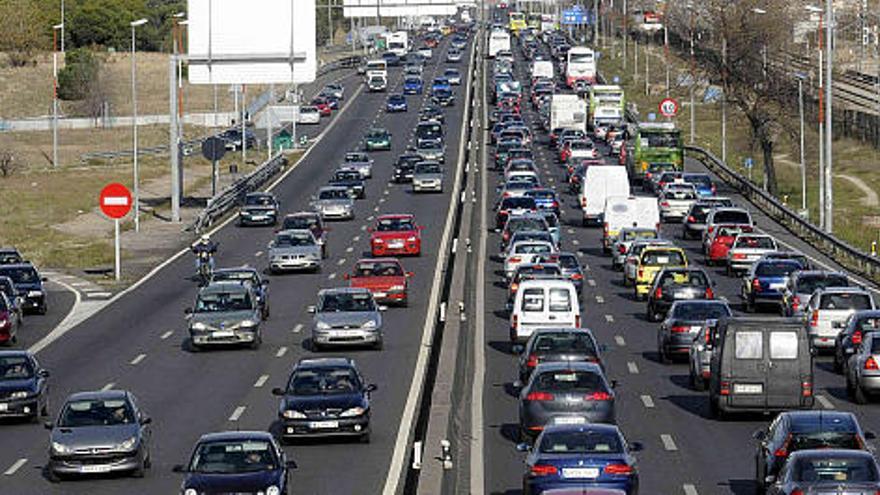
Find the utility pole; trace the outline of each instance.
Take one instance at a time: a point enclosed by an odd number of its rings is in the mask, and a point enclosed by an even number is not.
[[[835,23],[833,11],[833,0],[826,0],[826,47],[827,51],[826,64],[826,80],[825,95],[828,107],[825,117],[826,126],[825,145],[826,158],[825,169],[826,199],[826,225],[825,230],[829,233],[833,233],[833,154],[832,139],[833,135],[832,126],[832,111],[833,107],[832,96],[832,92],[833,80],[832,76],[833,64],[833,28]]]
[[[328,31],[328,39],[327,46],[333,46],[333,30],[332,13],[332,9],[331,11],[332,5],[331,0],[326,0],[327,2]]]
[[[179,147],[180,142],[178,132],[179,128],[178,123],[177,100],[177,55],[175,52],[169,60],[169,114],[170,118],[169,133],[169,142],[171,173],[171,221],[175,223],[180,222],[180,190],[181,188],[179,170],[180,166]]]
[[[623,31],[622,35],[623,39],[623,72],[625,73],[627,69],[628,47],[628,31],[627,24],[628,26],[627,4],[627,0],[623,0]]]
[[[61,33],[60,45],[62,54],[65,53],[65,0],[61,0],[61,21],[59,25]]]
[[[726,164],[727,152],[727,139],[726,121],[727,103],[726,99],[727,85],[727,43],[726,32],[722,40],[722,89],[721,110],[722,114],[721,119],[721,146],[722,162]]]
[[[819,228],[825,230],[825,215],[826,211],[825,204],[825,181],[824,172],[825,154],[824,150],[825,144],[825,127],[824,116],[825,112],[824,81],[823,63],[824,59],[823,52],[823,13],[820,8],[818,11],[819,19],[817,34],[818,74],[818,130],[819,138],[818,147],[819,151],[818,164],[819,190]]]
[[[53,141],[53,158],[52,162],[53,168],[57,168],[59,164],[58,151],[58,64],[57,60],[58,50],[58,33],[59,29],[63,31],[63,23],[53,26],[53,117],[52,121]]]
[[[649,60],[650,56],[649,49],[650,47],[647,41],[644,46],[645,46],[645,51],[644,55],[645,63],[645,95],[649,95],[650,91],[649,83]]]
[[[664,3],[663,21],[664,37],[664,60],[666,68],[665,72],[666,80],[666,91],[665,95],[668,99],[670,95],[670,71],[669,50],[668,27],[668,9],[669,1]]]
[[[593,0],[593,14],[592,18],[593,24],[593,44],[595,48],[598,42],[599,32],[599,4],[598,0]]]
[[[137,96],[136,73],[136,27],[146,24],[148,20],[144,18],[130,22],[131,32],[131,78],[132,100],[133,148],[133,194],[134,222],[135,232],[139,232],[139,180],[138,157],[139,153],[138,148],[138,117]]]
[[[695,87],[696,83],[695,64],[695,50],[694,25],[693,6],[689,4],[690,45],[690,64],[691,80],[689,96],[690,98],[690,142],[693,146],[695,142]]]
[[[803,91],[803,86],[804,74],[797,74],[798,83],[799,103],[800,131],[800,161],[802,189],[802,205],[801,209],[803,214],[806,215],[807,209],[807,189],[806,182],[805,145],[805,133],[804,114]]]

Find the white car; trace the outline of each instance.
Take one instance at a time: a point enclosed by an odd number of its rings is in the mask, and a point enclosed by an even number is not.
[[[505,256],[504,265],[504,270],[505,280],[509,281],[511,277],[515,274],[518,266],[525,263],[529,264],[533,263],[536,256],[550,254],[557,252],[555,245],[551,242],[545,241],[522,240],[514,243],[509,246]]]
[[[449,84],[454,86],[457,85],[461,85],[462,79],[460,71],[457,69],[447,69],[444,73],[444,77],[448,80]]]
[[[695,188],[692,184],[684,183],[671,183],[664,186],[660,193],[658,200],[661,218],[664,222],[677,221],[682,221],[686,216],[690,208],[697,200],[699,196]]]
[[[426,59],[428,59],[432,58],[432,56],[433,52],[431,48],[427,47],[422,47],[417,50],[417,53]]]
[[[320,112],[318,108],[314,106],[304,106],[299,109],[299,112],[297,118],[297,123],[304,125],[315,125],[320,123]]]

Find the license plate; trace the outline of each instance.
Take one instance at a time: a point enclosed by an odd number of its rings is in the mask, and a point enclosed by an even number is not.
[[[779,290],[784,288],[785,286],[785,284],[781,283],[773,283],[775,284],[770,284],[770,289],[775,290]]]
[[[384,292],[374,292],[373,294],[375,298],[383,298],[387,296],[388,295]]]
[[[358,330],[338,330],[335,332],[336,336],[343,337],[353,337],[360,336],[361,332]]]
[[[700,331],[702,327],[700,326],[691,326],[690,329],[690,333],[696,333]]]
[[[553,422],[554,424],[565,425],[574,425],[585,424],[586,422],[585,418],[581,417],[556,417]]]
[[[338,428],[340,422],[336,421],[315,421],[309,423],[309,426],[314,429],[331,429]]]
[[[403,248],[405,242],[401,241],[391,241],[393,242],[389,242],[389,247],[395,249]]]
[[[79,467],[80,473],[106,473],[110,471],[110,466],[104,465],[87,465]]]
[[[758,394],[762,393],[763,389],[762,384],[734,384],[734,393],[741,394]]]
[[[562,474],[564,478],[582,478],[593,479],[599,476],[599,468],[562,468]]]
[[[677,292],[673,294],[673,299],[686,299],[690,298],[691,294],[684,292]]]
[[[232,331],[215,331],[211,333],[211,337],[214,338],[229,338],[234,336],[234,332]]]
[[[0,403],[0,412],[4,412],[8,411],[8,404],[4,403]]]

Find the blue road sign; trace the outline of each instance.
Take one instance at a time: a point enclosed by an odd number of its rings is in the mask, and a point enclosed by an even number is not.
[[[746,168],[749,169],[753,168],[753,159],[751,158],[746,158],[744,163]]]
[[[591,24],[591,19],[590,12],[584,10],[582,6],[578,5],[575,5],[570,9],[563,10],[562,15],[562,25],[576,25]]]
[[[656,120],[656,114],[654,113],[648,113],[647,117],[649,122],[650,121],[652,122]]]

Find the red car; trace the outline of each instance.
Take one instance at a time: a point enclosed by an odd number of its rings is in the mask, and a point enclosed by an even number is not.
[[[355,265],[354,272],[343,277],[350,281],[350,286],[354,288],[365,288],[369,290],[377,302],[382,303],[406,306],[408,302],[408,279],[414,273],[405,271],[397,258],[373,258],[359,260]]]
[[[311,105],[319,109],[319,114],[323,117],[332,115],[332,109],[329,102],[325,99],[320,97],[316,97],[311,101]]]
[[[718,230],[712,234],[707,252],[706,265],[712,265],[724,262],[727,258],[728,253],[736,237],[742,230],[729,226],[719,226]]]
[[[376,225],[370,229],[371,235],[370,243],[372,256],[378,257],[392,255],[409,255],[418,256],[421,252],[421,232],[424,227],[417,225],[414,216],[410,214],[391,214],[379,216],[376,221]]]

